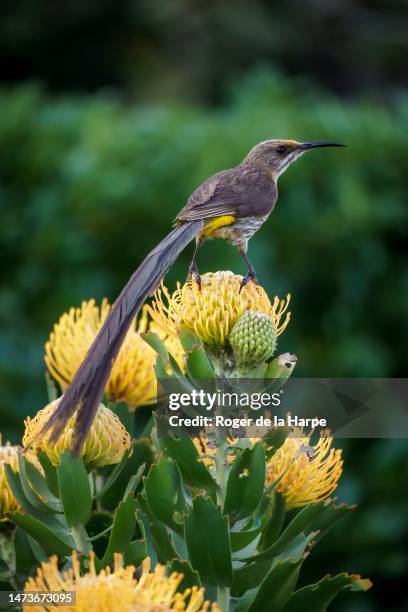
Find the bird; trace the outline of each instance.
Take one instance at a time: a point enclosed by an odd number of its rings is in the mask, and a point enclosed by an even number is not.
[[[247,255],[249,240],[267,219],[274,208],[278,198],[277,179],[290,165],[306,152],[320,147],[342,147],[346,145],[331,141],[318,141],[300,142],[293,140],[270,139],[255,145],[237,166],[217,173],[209,178],[194,191],[174,221],[172,230],[147,256],[132,275],[115,302],[109,314],[69,386],[61,398],[56,409],[41,431],[39,437],[49,433],[51,443],[56,441],[63,432],[68,421],[76,411],[75,428],[71,452],[74,456],[79,454],[94,419],[113,365],[130,326],[145,300],[155,292],[164,276],[182,250],[195,239],[196,244],[188,275],[200,284],[201,280],[197,263],[197,251],[208,239],[221,238],[235,246],[244,259],[248,271],[242,280],[242,287],[251,280],[256,282],[256,272]]]

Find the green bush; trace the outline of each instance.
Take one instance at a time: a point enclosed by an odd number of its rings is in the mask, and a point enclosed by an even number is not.
[[[283,351],[289,347],[301,356],[298,376],[404,376],[407,340],[408,273],[405,229],[408,213],[404,189],[408,166],[408,103],[403,96],[387,109],[372,100],[339,101],[303,81],[289,81],[276,74],[258,73],[237,85],[227,106],[214,110],[180,107],[132,107],[106,93],[83,98],[51,97],[34,85],[2,90],[0,94],[0,180],[2,267],[0,353],[0,420],[2,435],[20,441],[23,419],[46,403],[42,346],[61,312],[89,297],[113,299],[137,264],[168,230],[172,219],[193,189],[210,174],[239,162],[253,144],[266,138],[335,139],[348,145],[348,149],[315,151],[298,162],[280,179],[280,199],[273,215],[251,243],[250,254],[267,293],[293,293],[293,320],[279,348]],[[321,566],[362,572],[374,579],[374,589],[368,596],[374,609],[387,609],[386,596],[380,601],[381,584],[398,589],[408,568],[399,546],[407,535],[404,517],[408,508],[401,494],[406,480],[406,444],[368,443],[363,447],[355,440],[354,477],[345,477],[341,497],[349,502],[359,498],[364,510],[357,512],[347,551],[340,531],[335,564],[321,558]],[[205,246],[198,260],[202,271],[223,268],[244,271],[241,259],[230,246],[217,241]],[[191,249],[180,257],[167,279],[169,285],[185,278]]]
[[[268,137],[292,137],[298,139],[328,138],[346,142],[348,149],[315,151],[301,160],[280,179],[280,200],[272,216],[253,241],[249,250],[260,278],[270,292],[293,292],[293,321],[290,344],[302,352],[302,374],[325,376],[401,376],[407,337],[404,315],[408,304],[408,271],[403,229],[408,213],[403,193],[408,163],[408,104],[403,98],[387,109],[369,101],[341,102],[302,82],[290,82],[275,74],[257,73],[239,84],[232,93],[230,103],[219,111],[178,107],[129,107],[125,102],[103,94],[82,98],[51,98],[34,85],[1,91],[0,150],[2,220],[0,229],[3,283],[0,305],[2,324],[0,351],[2,380],[1,412],[11,416],[15,428],[24,414],[34,411],[44,399],[42,346],[56,318],[68,307],[90,297],[114,297],[140,260],[169,229],[173,218],[195,186],[212,173],[239,162],[253,144]],[[202,271],[230,267],[242,272],[242,262],[229,246],[217,241],[205,247],[199,257]],[[190,251],[181,256],[168,278],[170,284],[185,277]]]

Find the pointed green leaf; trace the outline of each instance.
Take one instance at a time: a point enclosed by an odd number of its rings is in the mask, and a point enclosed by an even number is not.
[[[164,344],[157,334],[153,332],[149,331],[145,333],[142,333],[141,336],[146,343],[159,355],[160,355],[165,362],[168,362],[169,358],[168,352]]]
[[[40,450],[37,452],[37,456],[44,471],[45,477],[48,487],[53,495],[58,498],[59,494],[58,477],[56,468],[52,464],[50,460],[44,451]]]
[[[262,497],[265,480],[265,455],[261,444],[257,443],[252,449],[248,448],[242,451],[235,461],[232,467],[228,478],[225,501],[224,505],[223,512],[229,516],[232,521],[245,518],[254,512]]]
[[[242,530],[234,532],[234,531],[230,532],[231,548],[233,552],[235,552],[247,547],[259,534],[261,530],[262,525],[260,525],[256,528],[251,530]]]
[[[202,343],[198,336],[195,335],[191,330],[184,326],[182,326],[179,334],[179,338],[185,352],[188,353],[192,351],[196,347],[202,347]]]
[[[170,378],[170,376],[167,370],[168,365],[166,361],[163,359],[161,355],[158,355],[156,360],[155,367],[155,373],[158,380],[163,379]]]
[[[278,555],[300,534],[305,530],[311,531],[311,526],[320,514],[324,512],[326,506],[326,502],[321,502],[307,506],[300,511],[289,524],[275,543],[261,552],[243,560],[248,561],[252,561],[271,558]]]
[[[53,513],[52,509],[46,507],[37,497],[37,501],[35,505],[31,502],[32,498],[28,499],[25,491],[22,485],[20,474],[18,472],[14,472],[10,465],[4,465],[8,482],[14,496],[17,500],[22,508],[28,513],[44,522],[47,522],[51,525],[57,525],[61,526],[52,515]],[[26,489],[30,488],[27,481],[25,481]]]
[[[263,527],[261,536],[258,545],[258,550],[262,551],[270,547],[276,540],[281,532],[285,518],[285,497],[280,493],[274,490],[271,495],[270,502],[266,513],[263,519]]]
[[[27,575],[33,566],[37,564],[37,560],[33,553],[29,543],[27,533],[19,527],[17,527],[14,536],[15,557],[16,563],[16,573]]]
[[[144,521],[145,536],[147,545],[150,545],[154,550],[158,561],[164,564],[170,560],[177,557],[177,554],[172,542],[171,542],[168,529],[164,523],[154,518],[148,505],[147,501],[143,495],[139,495],[138,498],[139,504],[143,511],[142,513]],[[151,552],[149,550],[149,556],[151,556]]]
[[[21,452],[18,454],[18,474],[23,492],[26,498],[31,505],[38,510],[47,514],[51,513],[62,512],[61,503],[55,498],[57,503],[49,502],[51,501],[44,502],[33,488],[27,476],[27,469],[33,472],[37,472],[39,484],[41,486],[41,475],[31,463],[26,460]],[[44,486],[45,490],[50,494],[48,487]]]
[[[272,359],[268,365],[264,374],[264,378],[269,379],[286,379],[290,377],[296,365],[297,359],[296,355],[288,353],[284,353]],[[278,386],[282,386],[282,381],[279,384],[277,380]]]
[[[85,524],[90,516],[92,508],[92,497],[88,475],[84,464],[78,459],[72,457],[70,452],[64,452],[61,457],[61,461],[57,471],[61,499],[67,523],[70,527],[75,527],[81,524]]]
[[[203,489],[215,500],[217,486],[207,467],[200,460],[199,454],[192,440],[187,436],[182,436],[178,438],[169,436],[160,440],[161,447],[165,453],[175,460],[186,483],[191,487]]]
[[[272,427],[262,439],[262,443],[265,449],[266,456],[267,460],[271,458],[275,453],[285,442],[289,432],[289,427]]]
[[[125,566],[130,565],[134,565],[135,567],[139,567],[144,559],[147,557],[147,553],[146,542],[143,540],[134,540],[129,543],[124,549],[123,556],[124,554],[124,562]]]
[[[192,567],[198,572],[203,583],[210,586],[223,585],[230,585],[232,581],[232,566],[228,524],[227,518],[222,516],[220,508],[215,506],[210,497],[196,496],[193,500],[193,506],[190,510],[185,520],[185,539]]]
[[[193,381],[213,379],[215,375],[213,367],[203,347],[194,346],[191,351],[187,353],[186,362],[187,373]]]
[[[259,586],[272,566],[270,560],[260,561],[254,562],[233,570],[233,580],[231,588],[231,594],[233,597],[240,598],[246,592]]]
[[[101,504],[106,509],[115,510],[119,499],[123,498],[127,486],[132,475],[137,474],[141,465],[145,464],[144,473],[146,474],[153,460],[153,452],[150,444],[143,440],[135,440],[132,445],[131,452],[116,473],[116,467],[112,473],[103,489],[101,496]]]
[[[296,585],[301,565],[304,559],[304,557],[294,562],[289,560],[275,564],[262,582],[247,612],[281,612],[292,594]]]
[[[182,527],[180,523],[175,517],[184,513],[186,509],[182,488],[182,482],[179,469],[176,462],[163,458],[156,464],[152,465],[149,474],[144,480],[144,488],[147,501],[153,515],[157,519],[161,521],[178,533],[182,533]]]
[[[59,499],[53,495],[48,486],[47,482],[45,478],[37,468],[29,461],[25,460],[25,472],[27,477],[35,491],[42,497],[48,501],[51,506],[57,511],[62,512],[62,507]]]
[[[101,561],[102,565],[107,565],[111,563],[115,552],[123,552],[132,540],[133,535],[135,531],[136,521],[136,500],[131,495],[124,501],[120,502],[115,513],[111,532],[108,545],[103,558]]]
[[[75,547],[74,542],[67,537],[63,539],[42,522],[32,516],[25,514],[17,513],[13,515],[13,521],[36,541],[37,541],[48,555],[55,554],[62,556],[69,555]]]
[[[297,612],[301,610],[317,612],[324,612],[339,592],[343,590],[363,591],[368,590],[371,586],[371,582],[366,579],[362,579],[358,576],[344,573],[334,577],[326,576],[321,580],[314,584],[306,586],[294,592],[283,609],[283,612]]]

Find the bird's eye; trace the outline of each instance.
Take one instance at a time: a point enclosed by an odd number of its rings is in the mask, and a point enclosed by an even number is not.
[[[287,151],[287,147],[283,145],[278,145],[276,148],[276,152],[281,155],[285,154]]]

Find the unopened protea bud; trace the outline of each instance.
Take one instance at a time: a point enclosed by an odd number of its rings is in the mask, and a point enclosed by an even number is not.
[[[268,315],[255,311],[250,310],[244,313],[238,320],[233,327],[229,336],[229,341],[233,350],[236,361],[239,366],[248,367],[263,362],[273,355],[276,347],[277,339],[277,333],[275,325],[272,319]]]

